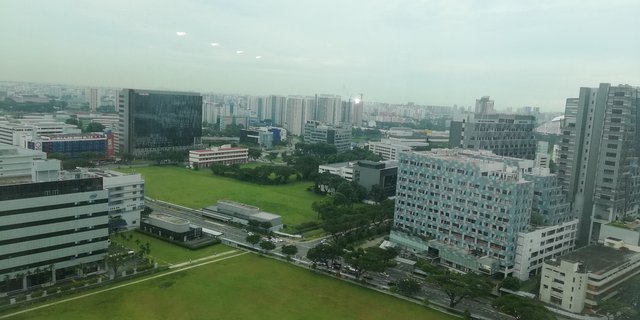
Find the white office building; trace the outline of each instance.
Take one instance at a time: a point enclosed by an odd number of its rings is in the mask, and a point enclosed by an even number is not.
[[[368,149],[372,152],[379,155],[386,160],[399,160],[399,153],[404,152],[410,151],[413,149],[409,146],[400,144],[392,143],[388,139],[384,139],[379,142],[369,142]]]
[[[336,175],[348,181],[353,181],[354,167],[354,162],[344,162],[340,163],[335,163],[331,164],[319,165],[318,169],[318,173],[322,174],[326,172],[331,174]]]
[[[640,247],[626,244],[621,240],[609,238],[604,241],[604,245],[592,245],[584,247],[558,258],[547,260],[543,263],[539,295],[541,301],[551,304],[566,311],[574,313],[590,314],[594,312],[599,302],[604,298],[608,298],[616,294],[617,288],[627,280],[640,273]]]
[[[30,150],[0,143],[0,183],[5,182],[10,180],[15,181],[31,181],[32,165],[34,160],[46,159],[46,153],[40,151]]]
[[[108,191],[103,189],[102,178],[77,179],[0,185],[0,291],[7,292],[25,289],[29,287],[74,276],[85,271],[94,271],[102,267],[108,245]]]
[[[0,123],[0,143],[23,147],[25,147],[27,137],[28,138],[33,138],[41,135],[56,134],[77,134],[81,133],[81,129],[74,125],[71,125],[60,122],[53,122],[50,120],[40,120],[30,121],[26,120],[19,123]]]
[[[523,281],[528,280],[531,275],[539,274],[544,261],[550,258],[559,256],[568,253],[574,249],[579,220],[575,219],[562,223],[557,225],[537,227],[531,227],[530,231],[518,233],[516,253],[513,275]]]

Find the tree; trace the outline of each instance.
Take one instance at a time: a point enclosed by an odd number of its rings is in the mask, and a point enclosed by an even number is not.
[[[352,185],[349,182],[345,181],[338,186],[333,196],[335,205],[342,205],[350,207],[352,206],[356,197],[355,192]]]
[[[348,253],[344,256],[344,260],[353,267],[356,271],[356,278],[360,278],[362,275],[368,271],[381,272],[385,270],[386,266],[383,259],[377,252],[371,251],[366,251],[360,248]]]
[[[122,153],[120,156],[122,162],[127,163],[133,160],[134,158],[132,154],[128,153]]]
[[[83,131],[86,132],[90,133],[91,132],[103,132],[105,128],[105,126],[99,123],[95,122],[90,122],[84,129]]]
[[[308,259],[315,263],[323,263],[326,265],[328,265],[338,258],[341,254],[341,250],[332,245],[324,244],[320,244],[315,247],[308,250],[307,255]]]
[[[492,302],[492,306],[497,310],[512,316],[519,320],[549,320],[556,319],[553,313],[546,308],[540,303],[532,299],[515,295],[506,295],[498,298]]]
[[[486,280],[480,276],[471,273],[462,275],[457,273],[450,272],[446,272],[441,274],[430,275],[427,280],[445,292],[449,299],[449,307],[453,308],[462,300],[465,298],[474,298],[490,292],[491,288],[491,284]]]
[[[372,185],[371,189],[368,194],[368,198],[376,202],[381,202],[383,201],[387,198],[384,192],[384,190],[380,185],[376,184]]]
[[[275,152],[271,153],[268,153],[266,157],[267,157],[268,160],[273,161],[278,157],[278,154]]]
[[[268,252],[276,248],[276,246],[273,242],[266,240],[264,240],[260,242],[259,245],[265,252]]]
[[[419,293],[421,291],[421,287],[419,283],[415,280],[410,278],[406,278],[401,280],[397,283],[397,288],[398,292],[406,296],[412,297]]]
[[[148,206],[145,206],[143,210],[142,211],[142,216],[145,217],[150,215],[148,214],[151,214],[154,210]]]
[[[518,278],[512,277],[508,277],[502,281],[501,286],[503,288],[513,291],[517,291],[519,290],[521,286],[521,282]]]
[[[79,126],[80,124],[77,118],[69,118],[65,120],[65,124],[67,124]]]
[[[640,314],[640,276],[636,276],[626,281],[623,285],[619,287],[617,296],[598,303],[599,308],[598,313],[605,315],[609,319],[614,320],[612,319],[618,320],[637,319]]]
[[[286,255],[288,259],[289,259],[298,252],[298,248],[294,245],[285,245],[281,247],[281,252]]]
[[[608,320],[626,320],[637,319],[638,313],[633,310],[633,308],[626,303],[621,301],[617,297],[598,302],[598,308],[597,313],[606,316]]]
[[[260,235],[256,234],[250,234],[252,235],[248,235],[245,240],[253,246],[254,246],[260,242]]]
[[[117,278],[119,269],[127,263],[132,258],[127,254],[127,250],[123,247],[119,245],[114,242],[112,242],[108,247],[107,251],[106,262],[107,267],[113,272],[115,278]]]
[[[254,160],[260,158],[262,154],[262,151],[259,149],[253,148],[249,148],[248,151],[248,157]]]

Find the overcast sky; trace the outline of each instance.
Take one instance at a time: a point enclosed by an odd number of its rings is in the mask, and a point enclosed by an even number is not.
[[[281,0],[228,0],[174,1],[148,0],[60,1],[0,0],[0,80],[46,82],[98,86],[186,90],[209,92],[254,94],[300,94],[331,93],[345,97],[363,93],[366,100],[441,105],[473,105],[477,97],[488,95],[495,99],[497,108],[535,106],[551,111],[563,111],[566,97],[577,96],[580,86],[596,87],[600,82],[640,84],[640,0],[531,0],[444,0],[438,1],[396,0]]]

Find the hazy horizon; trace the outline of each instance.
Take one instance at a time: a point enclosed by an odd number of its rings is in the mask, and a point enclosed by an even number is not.
[[[346,3],[334,0],[318,1],[196,1],[162,2],[162,7],[151,1],[35,1],[4,0],[0,14],[0,32],[5,44],[0,52],[0,77],[4,80],[105,87],[125,87],[257,95],[274,94],[281,95],[327,93],[340,95],[345,99],[363,93],[366,101],[469,106],[479,97],[488,95],[495,100],[497,109],[537,106],[546,111],[563,111],[565,98],[578,96],[579,87],[597,87],[600,82],[639,85],[640,61],[637,57],[640,42],[634,40],[633,30],[640,30],[639,2],[630,0],[604,1],[471,1],[350,1]]]

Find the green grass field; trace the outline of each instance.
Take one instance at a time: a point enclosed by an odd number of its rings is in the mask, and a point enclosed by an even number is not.
[[[123,238],[119,234],[112,237],[112,240],[136,251],[139,249],[136,240],[139,240],[141,244],[149,243],[151,251],[150,257],[160,264],[175,264],[218,254],[233,249],[231,248],[220,244],[207,247],[196,250],[192,250],[178,246],[168,242],[137,232],[131,231],[123,233],[127,238]],[[127,239],[130,234],[132,239]]]
[[[240,256],[159,278],[19,315],[9,319],[21,320],[78,319],[87,320],[110,319],[166,319],[170,320],[179,319],[297,320],[301,319],[354,320],[424,319],[437,320],[447,320],[455,318],[424,307],[300,268],[277,261],[251,254]]]
[[[210,170],[203,169],[198,171],[170,166],[152,166],[128,169],[117,169],[121,171],[141,173],[145,180],[145,193],[149,197],[182,205],[196,209],[215,204],[217,200],[228,199],[260,207],[261,210],[281,215],[285,224],[290,225],[296,225],[304,222],[317,220],[317,216],[310,206],[313,202],[321,199],[322,197],[306,190],[312,184],[308,182],[294,182],[284,185],[259,185],[213,175]]]

